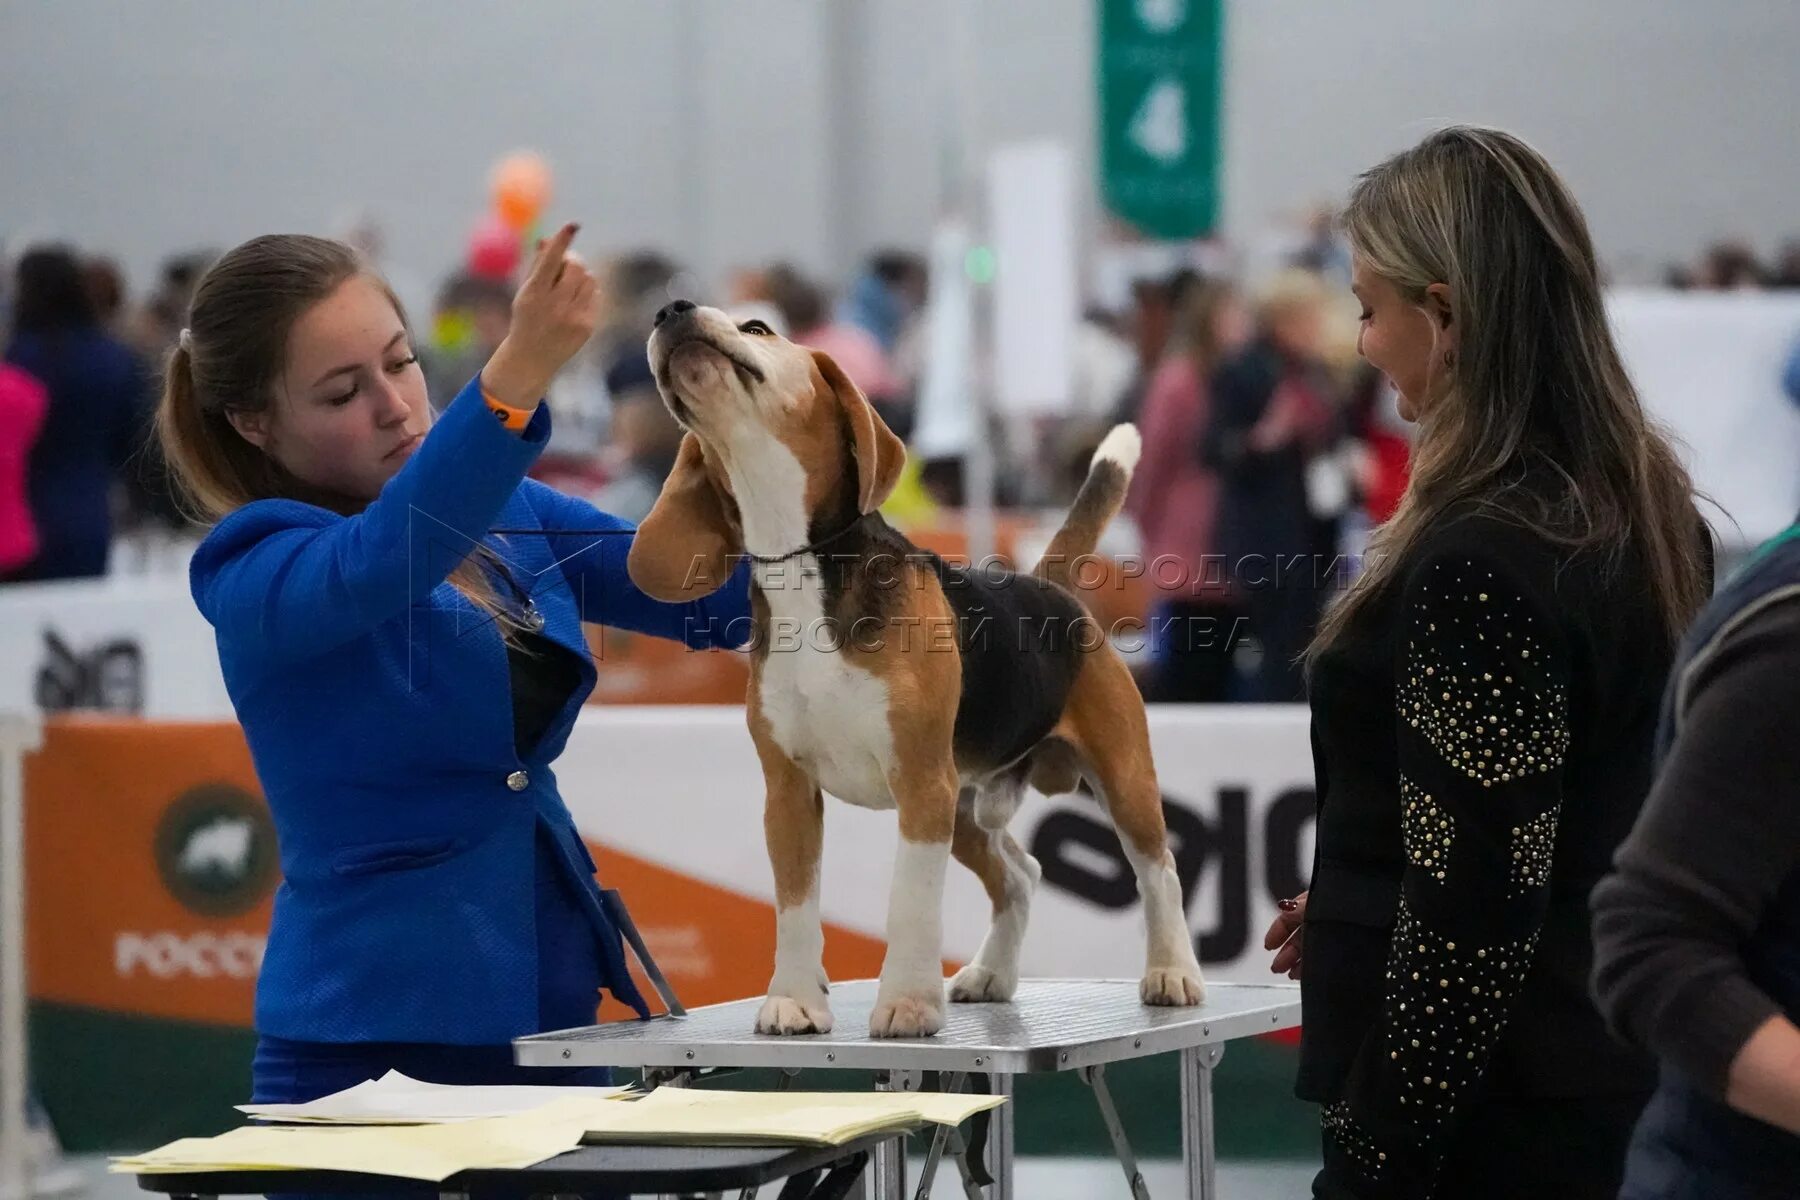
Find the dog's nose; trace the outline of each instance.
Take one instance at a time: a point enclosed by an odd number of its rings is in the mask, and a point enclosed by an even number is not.
[[[654,326],[661,327],[669,318],[693,311],[697,307],[695,303],[685,299],[678,299],[660,309],[654,317]]]

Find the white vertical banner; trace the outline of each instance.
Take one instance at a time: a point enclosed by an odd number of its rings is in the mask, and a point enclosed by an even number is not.
[[[959,457],[966,453],[976,434],[972,391],[974,386],[973,303],[965,268],[971,238],[965,221],[947,216],[934,227],[929,249],[930,295],[925,314],[925,350],[916,416],[909,450],[923,459]]]
[[[999,146],[988,161],[988,191],[991,238],[995,258],[994,325],[996,408],[1004,414],[1060,414],[1070,405],[1074,368],[1073,351],[1079,314],[1073,156],[1067,145],[1050,139]]]

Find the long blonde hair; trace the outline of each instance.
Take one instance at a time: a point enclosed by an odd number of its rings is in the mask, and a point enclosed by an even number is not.
[[[166,363],[163,391],[156,415],[156,432],[182,504],[192,518],[206,525],[253,501],[278,497],[305,501],[348,516],[360,511],[366,503],[308,485],[239,434],[229,418],[232,412],[263,412],[271,405],[294,323],[309,309],[351,278],[365,276],[380,285],[405,325],[405,310],[387,283],[352,247],[338,241],[305,235],[273,235],[254,238],[223,255],[196,285],[186,331]],[[497,619],[506,635],[518,624],[506,610],[481,562],[496,558],[478,540],[449,575],[449,581],[476,606]]]
[[[1633,551],[1672,642],[1706,600],[1705,570],[1691,482],[1665,434],[1645,413],[1611,336],[1590,234],[1576,201],[1544,158],[1518,138],[1496,130],[1461,126],[1443,129],[1364,174],[1355,185],[1342,223],[1353,250],[1371,272],[1392,282],[1407,299],[1423,307],[1431,283],[1450,287],[1459,334],[1456,352],[1448,362],[1433,354],[1442,387],[1424,408],[1409,485],[1397,510],[1372,539],[1364,575],[1323,620],[1310,652],[1317,653],[1351,626],[1361,609],[1393,582],[1428,529],[1450,506],[1465,502],[1513,521],[1569,551],[1597,551],[1611,564]],[[1527,473],[1557,481],[1549,490],[1519,486]]]

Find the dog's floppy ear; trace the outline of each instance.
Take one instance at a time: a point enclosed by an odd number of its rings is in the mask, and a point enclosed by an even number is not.
[[[653,507],[636,532],[626,560],[629,577],[638,588],[655,599],[671,602],[692,600],[715,592],[731,576],[733,558],[742,553],[734,500],[725,494],[710,470],[700,439],[692,432],[684,434],[676,462]]]
[[[853,446],[858,478],[859,511],[865,514],[873,512],[888,499],[900,479],[906,455],[904,442],[887,426],[863,394],[828,354],[813,350],[814,362],[826,384],[835,394],[853,433]]]

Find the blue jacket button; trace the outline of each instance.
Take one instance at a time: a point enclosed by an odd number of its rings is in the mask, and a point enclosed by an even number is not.
[[[518,792],[524,791],[530,785],[530,777],[527,771],[517,770],[507,775],[506,784],[511,791]]]

